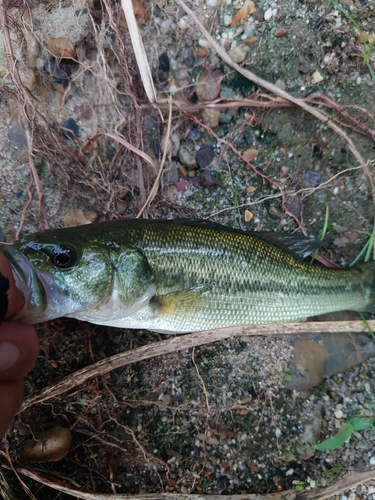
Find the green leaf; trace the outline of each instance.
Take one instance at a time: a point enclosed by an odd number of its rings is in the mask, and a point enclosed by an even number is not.
[[[352,434],[354,430],[353,426],[350,422],[340,431],[333,437],[329,438],[322,442],[313,446],[314,449],[321,451],[331,450],[336,448],[342,445],[346,441],[347,441]]]
[[[368,428],[374,424],[375,418],[373,417],[364,418],[360,417],[351,417],[349,420],[349,425],[350,423],[353,427],[354,432],[355,431],[359,431],[364,430]]]

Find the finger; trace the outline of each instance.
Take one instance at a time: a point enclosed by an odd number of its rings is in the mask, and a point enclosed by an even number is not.
[[[16,287],[12,270],[8,260],[4,255],[5,254],[0,253],[0,270],[3,275],[9,280],[9,289],[7,293],[9,302],[8,307],[8,311],[5,318],[11,317],[14,313],[22,308],[24,304],[25,300],[23,295],[21,291]]]
[[[23,377],[33,368],[39,353],[39,342],[34,327],[27,324],[15,322],[8,322],[0,324],[0,381],[14,381]]]
[[[0,416],[0,438],[4,436],[14,416],[18,411],[22,403],[23,398],[24,394],[24,384],[22,379],[18,379],[18,380],[10,382],[0,382],[0,399],[1,403]]]

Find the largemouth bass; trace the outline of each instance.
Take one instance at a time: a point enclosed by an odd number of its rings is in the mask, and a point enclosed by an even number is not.
[[[47,231],[29,236],[14,244],[0,247],[11,263],[17,286],[23,291],[26,301],[24,308],[16,319],[31,323],[36,323],[64,316],[109,326],[181,333],[238,325],[294,321],[310,316],[347,309],[365,311],[373,310],[375,305],[375,263],[362,264],[348,269],[332,269],[303,262],[254,233],[248,233],[205,222],[182,221],[124,220]]]

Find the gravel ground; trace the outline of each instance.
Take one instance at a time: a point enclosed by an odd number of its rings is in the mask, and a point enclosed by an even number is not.
[[[375,426],[354,433],[346,443],[333,451],[315,452],[311,445],[336,433],[352,416],[373,417],[375,357],[341,374],[342,356],[337,358],[336,374],[304,392],[286,389],[293,348],[289,339],[255,339],[241,338],[133,364],[87,384],[66,398],[42,404],[18,416],[10,433],[11,452],[15,458],[27,436],[40,436],[55,424],[72,429],[73,448],[63,460],[36,468],[97,492],[268,493],[292,488],[304,490],[328,486],[346,474],[375,468]],[[323,124],[296,108],[231,107],[224,100],[219,108],[202,110],[208,100],[254,97],[259,103],[258,87],[222,63],[190,19],[173,1],[138,3],[141,31],[159,97],[170,95],[181,105],[202,105],[200,111],[175,111],[170,149],[160,192],[148,209],[149,218],[199,217],[245,229],[291,231],[301,228],[318,238],[329,206],[329,225],[324,256],[339,265],[348,265],[362,249],[373,226],[374,211],[366,178],[343,142]],[[77,217],[108,219],[136,216],[156,175],[145,164],[141,170],[134,157],[114,140],[102,138],[87,147],[87,140],[97,133],[117,131],[159,163],[167,126],[143,95],[126,29],[116,5],[82,2],[49,2],[31,8],[32,30],[42,45],[33,61],[32,43],[15,51],[20,60],[28,60],[37,81],[32,95],[37,96],[34,152],[51,227],[58,227]],[[359,123],[374,127],[374,82],[363,60],[364,46],[349,19],[329,2],[198,0],[189,4],[219,44],[246,68],[299,98],[321,93],[345,108]],[[40,326],[41,354],[37,367],[27,380],[27,391],[37,390],[102,357],[165,338],[148,332],[119,331],[63,320]],[[7,241],[14,240],[24,213],[21,235],[43,228],[35,187],[30,192],[25,137],[14,95],[3,90],[0,111],[1,228]],[[358,24],[369,48],[375,28],[373,0],[341,3]],[[64,56],[58,69],[51,64],[52,39],[66,37],[74,49],[74,63]],[[373,142],[370,136],[349,131],[373,175]],[[344,500],[375,499],[375,480],[334,498]],[[49,489],[27,482],[37,498],[56,498]],[[250,11],[232,27],[233,16],[245,5]],[[9,14],[19,21],[19,12],[14,8]],[[253,162],[254,170],[236,152]],[[70,130],[64,136],[61,125]]]

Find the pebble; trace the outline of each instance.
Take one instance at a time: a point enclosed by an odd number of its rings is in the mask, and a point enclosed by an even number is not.
[[[8,133],[8,138],[12,145],[18,147],[22,147],[27,146],[27,140],[26,135],[23,128],[17,123],[15,123],[9,128]]]
[[[72,117],[69,118],[63,122],[62,127],[63,128],[62,133],[65,137],[65,138],[69,140],[74,140],[81,136],[80,135],[79,127],[77,123]]]
[[[169,72],[170,70],[170,63],[168,55],[165,51],[164,54],[163,52],[159,57],[159,69],[165,72]]]
[[[24,463],[35,462],[41,463],[44,462],[57,461],[63,458],[70,450],[72,442],[72,436],[70,430],[62,427],[57,426],[48,430],[45,434],[43,440],[30,440],[23,446],[20,452],[20,461]]]
[[[117,212],[121,215],[123,215],[126,211],[128,208],[128,202],[124,200],[118,200],[116,203],[115,207]]]
[[[175,134],[172,134],[168,142],[167,153],[171,153],[173,157],[177,156],[179,148],[180,148],[180,139],[178,135],[174,133]],[[160,145],[161,151],[164,151],[166,142],[166,135],[164,135],[161,140]]]
[[[247,53],[247,48],[241,45],[238,46],[228,51],[228,54],[232,60],[236,63],[240,63],[244,61],[246,59]]]
[[[272,17],[275,17],[277,13],[277,9],[275,8],[268,8],[264,13],[264,19],[265,21],[269,21]]]
[[[96,222],[98,219],[98,214],[93,211],[87,211],[78,210],[74,211],[69,211],[65,214],[64,219],[64,227],[72,227],[90,224]]]
[[[341,409],[336,409],[338,410],[335,410],[334,414],[337,419],[341,419],[343,417],[343,413]]]
[[[150,117],[145,117],[143,124],[144,124],[144,128],[146,132],[151,132],[149,131],[155,130],[155,121]]]
[[[42,67],[43,71],[53,77],[56,83],[61,84],[65,87],[67,86],[71,76],[71,66],[67,63],[62,63],[64,62],[57,63],[55,59],[52,58],[45,62]]]
[[[244,38],[250,38],[254,36],[255,28],[255,24],[251,20],[246,26],[243,33]]]
[[[201,74],[198,79],[196,89],[196,93],[198,100],[202,102],[207,101],[211,101],[215,99],[220,95],[221,87],[221,81],[224,75],[218,70],[211,70],[205,69]]]
[[[250,223],[254,216],[249,210],[245,210],[245,222]]]
[[[207,146],[198,150],[195,157],[198,167],[202,169],[208,166],[212,163],[214,156],[214,152],[212,148],[213,147]]]
[[[212,128],[216,127],[219,123],[220,118],[221,114],[219,109],[207,108],[203,111],[202,116],[203,121],[208,127]]]
[[[198,128],[197,127],[193,127],[189,132],[187,138],[194,141],[199,139],[200,137],[200,132]]]
[[[197,163],[195,159],[186,148],[181,148],[178,153],[178,158],[182,165],[183,165],[189,170],[196,169]]]
[[[323,81],[324,78],[323,77],[319,71],[320,70],[315,70],[313,74],[312,73],[311,83],[314,85],[319,83]]]
[[[258,150],[252,149],[247,149],[243,154],[244,159],[249,162],[250,162],[258,156]]]
[[[285,35],[288,32],[283,28],[281,28],[277,30],[275,34],[276,37],[280,37]]]
[[[169,30],[171,28],[172,22],[170,19],[167,19],[163,21],[162,22],[160,25],[160,30],[162,34],[166,34]]]

